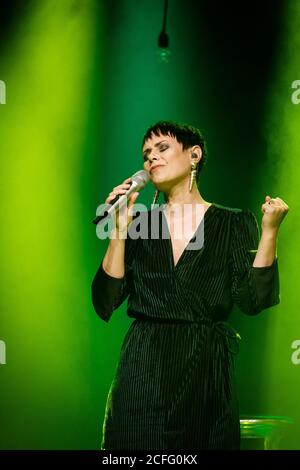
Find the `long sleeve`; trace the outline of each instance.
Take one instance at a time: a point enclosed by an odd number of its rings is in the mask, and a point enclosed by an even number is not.
[[[119,307],[123,303],[130,293],[133,285],[132,278],[132,266],[134,261],[134,257],[136,249],[136,241],[128,237],[125,242],[125,274],[123,278],[116,278],[109,275],[103,270],[103,258],[99,268],[92,282],[91,288],[92,292],[92,302],[95,310],[99,317],[108,323],[112,315],[113,311]]]
[[[252,266],[257,250],[260,236],[257,222],[253,213],[247,209],[233,214],[234,217],[232,239],[231,256],[230,261],[232,278],[231,291],[233,300],[243,313],[250,315],[254,315],[269,307],[276,305],[280,302],[278,261],[277,256],[272,265],[265,267],[254,267]]]

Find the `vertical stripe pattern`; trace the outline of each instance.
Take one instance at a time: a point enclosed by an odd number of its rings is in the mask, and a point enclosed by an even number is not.
[[[174,266],[171,239],[162,237],[162,229],[166,227],[166,219],[159,208],[143,213],[140,220],[142,225],[147,223],[148,237],[134,239],[129,236],[126,241],[125,258],[125,275],[123,279],[116,279],[107,274],[101,264],[92,282],[92,301],[96,312],[104,321],[108,322],[114,310],[128,298],[127,315],[133,319],[122,344],[118,365],[107,398],[101,445],[101,449],[154,450],[219,449],[238,449],[240,444],[239,412],[234,373],[234,356],[238,351],[239,336],[227,322],[235,302],[244,314],[254,315],[271,306],[279,303],[279,278],[277,257],[270,267],[257,268],[252,266],[259,240],[259,232],[256,219],[252,211],[229,208],[214,203],[208,208],[191,241],[202,234],[204,243],[195,250],[186,249]],[[158,211],[160,216],[152,219],[153,211]]]

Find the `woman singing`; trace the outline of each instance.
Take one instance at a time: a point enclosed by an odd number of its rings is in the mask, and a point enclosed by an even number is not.
[[[201,134],[193,127],[172,122],[160,122],[147,130],[143,140],[144,169],[149,172],[151,180],[156,190],[152,208],[141,213],[139,219],[140,228],[147,227],[147,237],[131,236],[131,230],[137,230],[136,219],[132,213],[138,193],[133,193],[122,216],[118,217],[105,255],[92,283],[92,300],[96,312],[107,323],[113,312],[128,297],[127,314],[134,319],[127,332],[122,345],[118,365],[108,394],[101,447],[106,450],[122,449],[135,450],[240,449],[239,411],[234,378],[234,356],[238,351],[239,334],[227,323],[234,303],[245,313],[252,316],[280,302],[276,244],[279,227],[289,208],[282,199],[267,196],[262,206],[261,238],[255,216],[251,211],[228,207],[205,201],[199,190],[199,176],[206,159],[206,146]],[[131,184],[129,178],[111,192],[105,202],[110,203],[118,194],[124,194]],[[160,191],[164,196],[164,204],[157,204]]]

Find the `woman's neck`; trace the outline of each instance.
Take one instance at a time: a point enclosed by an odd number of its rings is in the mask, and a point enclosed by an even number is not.
[[[165,200],[168,207],[171,208],[172,206],[179,205],[189,204],[193,205],[198,204],[202,204],[207,205],[208,203],[204,200],[199,191],[199,190],[195,184],[194,185],[191,192],[188,189],[175,187],[169,193],[165,194]]]

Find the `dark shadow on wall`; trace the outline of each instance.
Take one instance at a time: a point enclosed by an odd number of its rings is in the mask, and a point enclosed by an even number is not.
[[[24,20],[34,7],[36,0],[1,0],[0,13],[0,46],[2,51],[8,43],[17,25]]]

